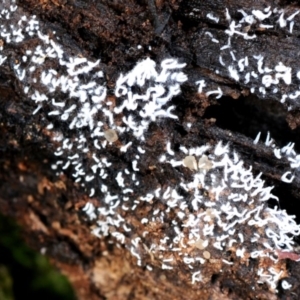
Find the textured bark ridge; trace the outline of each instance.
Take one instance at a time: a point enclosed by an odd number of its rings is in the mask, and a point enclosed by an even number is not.
[[[1,160],[0,211],[21,223],[28,244],[45,254],[69,277],[80,299],[298,299],[300,294],[299,275],[299,251],[300,155],[299,125],[300,67],[299,58],[300,8],[296,3],[288,1],[201,1],[158,1],[22,0],[0,0],[0,138]]]

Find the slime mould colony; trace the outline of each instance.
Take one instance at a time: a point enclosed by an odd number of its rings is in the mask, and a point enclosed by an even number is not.
[[[138,265],[146,267],[150,271],[159,264],[163,270],[183,270],[188,273],[193,284],[204,285],[207,277],[205,265],[218,260],[218,270],[239,263],[245,263],[251,258],[255,260],[271,259],[273,267],[266,267],[262,264],[255,275],[259,283],[267,283],[270,290],[276,291],[279,280],[287,276],[286,272],[279,267],[278,251],[293,251],[293,237],[300,234],[300,229],[293,217],[277,207],[269,208],[266,203],[269,199],[279,200],[272,192],[273,187],[264,185],[263,174],[253,175],[251,166],[245,166],[238,153],[220,140],[216,145],[198,143],[197,148],[182,144],[177,150],[167,137],[153,168],[171,168],[176,176],[162,184],[157,181],[146,183],[144,174],[145,163],[151,155],[151,149],[146,142],[150,125],[163,119],[168,123],[178,119],[173,98],[181,93],[181,85],[189,80],[184,72],[185,62],[179,59],[169,57],[157,63],[149,57],[137,62],[135,66],[125,74],[120,74],[115,84],[114,95],[109,95],[103,71],[97,61],[91,61],[79,55],[67,56],[56,32],[44,32],[42,22],[35,16],[27,16],[14,0],[0,0],[1,31],[0,64],[2,68],[12,67],[26,98],[36,104],[33,114],[43,113],[48,121],[47,130],[52,130],[54,135],[53,142],[57,147],[54,155],[58,157],[52,168],[59,174],[67,169],[93,200],[86,203],[82,210],[95,225],[92,233],[100,238],[110,236],[113,243],[127,248],[136,259]],[[219,40],[208,29],[202,38],[220,48],[218,73],[250,88],[252,93],[256,92],[266,97],[271,93],[280,94],[282,103],[290,110],[300,95],[300,90],[295,89],[281,95],[280,85],[289,87],[292,82],[292,67],[279,61],[275,66],[264,62],[269,60],[259,52],[246,57],[234,47],[237,40],[246,39],[251,43],[257,36],[242,29],[260,26],[267,30],[277,26],[285,28],[292,34],[298,10],[288,15],[281,9],[268,7],[263,10],[240,11],[242,17],[239,21],[232,19],[230,11],[225,8],[223,17],[210,13],[205,16],[210,22],[218,23],[221,17],[227,19],[228,27],[224,31],[225,41]],[[264,143],[271,148],[276,159],[284,157],[290,162],[290,168],[282,174],[282,180],[290,184],[298,174],[300,157],[294,150],[293,142],[282,148],[277,147],[269,135]],[[224,94],[219,86],[209,89],[204,79],[200,79],[193,83],[199,92],[218,99]],[[16,57],[13,66],[9,63],[9,45],[20,45],[20,57]],[[33,50],[22,50],[22,44],[31,40],[35,41]],[[251,88],[251,80],[261,83],[258,92]],[[286,280],[281,281],[282,289],[289,289],[293,286]],[[232,251],[230,259],[224,256],[226,251]],[[60,124],[67,128],[62,134],[59,129]],[[188,178],[183,174],[187,169],[192,175]],[[295,76],[296,81],[300,79],[300,71]],[[194,124],[188,123],[186,128],[192,128]],[[123,164],[115,158],[123,157]],[[253,143],[259,143],[259,134]],[[155,256],[155,263],[148,259]],[[196,8],[190,15],[198,13]],[[51,60],[51,69],[47,66]]]

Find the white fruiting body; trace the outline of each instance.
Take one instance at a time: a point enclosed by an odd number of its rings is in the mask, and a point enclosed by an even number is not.
[[[83,209],[87,216],[96,225],[92,233],[99,237],[114,236],[117,245],[123,244],[137,260],[137,265],[144,265],[143,258],[147,252],[161,260],[161,269],[172,270],[179,267],[189,269],[192,284],[202,283],[202,267],[212,259],[219,259],[226,265],[232,265],[235,261],[228,261],[223,254],[225,250],[233,251],[236,259],[244,260],[269,257],[276,265],[276,249],[293,250],[293,237],[300,234],[300,227],[294,222],[294,217],[277,208],[269,208],[265,203],[270,199],[278,199],[271,192],[273,188],[265,185],[262,174],[254,175],[251,166],[245,166],[237,153],[221,141],[215,145],[204,144],[194,148],[182,145],[176,152],[170,140],[166,141],[165,150],[157,160],[156,165],[168,164],[177,172],[183,174],[185,167],[192,174],[189,181],[182,175],[180,181],[175,184],[170,182],[160,185],[144,194],[139,193],[142,178],[139,174],[141,161],[147,158],[149,151],[145,146],[146,135],[150,124],[161,119],[177,119],[176,108],[171,99],[181,93],[181,85],[189,79],[182,69],[187,65],[174,58],[167,58],[157,64],[150,58],[141,59],[127,74],[120,74],[115,86],[116,105],[109,101],[104,73],[100,66],[100,60],[92,61],[79,55],[66,57],[63,46],[59,44],[59,37],[53,38],[40,30],[40,21],[34,16],[26,17],[14,1],[0,0],[0,20],[6,20],[0,27],[0,35],[6,44],[16,44],[33,37],[40,42],[33,50],[29,50],[12,66],[26,97],[37,104],[32,114],[38,114],[42,109],[53,122],[47,126],[47,130],[54,130],[54,142],[58,145],[54,155],[58,157],[52,168],[60,171],[71,170],[73,178],[86,188],[90,197],[101,194],[102,201],[97,208],[91,202],[87,202]],[[292,68],[279,61],[275,66],[265,66],[263,56],[255,52],[252,57],[244,57],[231,47],[231,38],[236,35],[250,41],[258,38],[241,30],[242,25],[252,25],[278,15],[278,23],[281,28],[288,26],[291,33],[299,10],[285,18],[283,11],[267,9],[265,11],[255,10],[249,12],[241,11],[243,17],[237,25],[226,9],[228,39],[224,45],[209,32],[205,35],[220,47],[220,72],[237,82],[248,84],[253,78],[261,83],[258,93],[265,96],[268,88],[273,87],[273,94],[282,93],[274,86],[281,84],[287,86],[292,83]],[[294,180],[294,171],[300,167],[300,156],[295,153],[292,142],[280,150],[268,135],[265,145],[272,148],[276,159],[286,157],[291,166],[280,178],[288,184]],[[120,140],[122,145],[117,147],[120,154],[135,153],[130,168],[120,168],[113,179],[109,170],[117,168],[106,149]],[[261,267],[257,273],[260,282],[267,282],[272,289],[276,289],[276,284],[283,274],[272,268],[265,270]],[[224,94],[220,87],[210,90],[202,78],[194,83],[200,93],[219,99]],[[281,103],[292,101],[300,96],[300,89],[281,95]],[[161,231],[159,238],[149,230],[154,223],[162,228],[165,223],[173,226]],[[150,213],[138,219],[124,218],[133,212],[146,210]],[[13,14],[21,17],[16,25],[7,23]],[[206,17],[211,21],[218,23],[220,18],[209,12]],[[7,64],[7,56],[0,53],[0,66]],[[52,61],[56,69],[43,67],[47,59]],[[57,124],[68,127],[65,134],[60,133]],[[286,281],[282,281],[282,287],[287,290],[292,286]],[[251,69],[249,61],[256,62],[257,69]],[[108,189],[111,181],[118,187],[113,190]],[[275,25],[262,23],[266,30]],[[148,262],[145,267],[150,271],[154,268]],[[225,63],[224,56],[231,59],[230,65]],[[253,143],[259,143],[260,133]],[[132,140],[122,139],[131,135]],[[0,52],[6,47],[1,46]],[[189,129],[194,125],[188,124]]]

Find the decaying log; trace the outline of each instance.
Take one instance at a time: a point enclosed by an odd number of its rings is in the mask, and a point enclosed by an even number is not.
[[[0,212],[16,219],[22,227],[28,244],[45,254],[68,276],[80,299],[298,299],[300,292],[297,226],[283,213],[278,217],[270,217],[277,206],[300,221],[298,210],[300,201],[299,150],[299,60],[300,6],[289,1],[191,1],[162,0],[134,1],[50,0],[0,0],[1,19],[0,46],[0,147],[1,151],[0,178]],[[227,152],[229,164],[237,165],[243,159],[238,176],[242,177],[242,172],[259,184],[264,180],[265,187],[275,187],[264,194],[252,188],[235,187],[242,179],[227,178],[221,164]],[[228,233],[224,224],[237,216],[245,217],[249,211],[246,221],[231,223],[232,233]],[[157,86],[163,89],[163,96],[146,109],[147,101],[154,98]],[[189,216],[199,217],[195,229],[195,238],[188,228]],[[243,194],[249,201],[228,201],[235,192]],[[275,221],[291,222],[291,232],[286,232]],[[212,234],[196,235],[205,228],[213,225]],[[151,90],[146,100],[129,100],[135,95],[145,95]],[[234,205],[236,216],[226,210],[227,203]],[[258,132],[262,132],[263,141],[254,140]],[[199,147],[198,154],[188,150]],[[223,183],[227,186],[216,192]],[[194,178],[200,179],[193,187]],[[195,199],[199,192],[199,205]],[[285,147],[290,141],[296,144]],[[135,72],[141,76],[130,77]],[[218,217],[214,209],[220,209]]]

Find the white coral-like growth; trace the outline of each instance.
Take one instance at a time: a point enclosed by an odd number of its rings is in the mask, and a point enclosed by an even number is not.
[[[122,104],[114,109],[115,113],[119,114],[125,109],[129,111],[134,111],[138,109],[140,119],[137,121],[135,115],[130,114],[126,117],[123,117],[123,121],[133,132],[136,137],[144,140],[144,133],[147,129],[150,123],[156,121],[157,117],[177,118],[178,117],[170,112],[176,107],[172,106],[165,109],[163,107],[175,96],[181,93],[180,85],[187,80],[187,76],[183,72],[177,71],[185,67],[185,63],[181,64],[175,59],[172,58],[162,61],[160,67],[161,71],[158,73],[156,69],[156,63],[149,58],[148,58],[138,63],[130,72],[125,75],[121,74],[116,83],[115,96],[123,98]],[[138,93],[131,90],[136,86],[145,91],[142,94]]]
[[[192,282],[201,281],[196,279],[204,264],[209,262],[210,258],[220,259],[224,264],[234,264],[227,260],[223,254],[229,250],[234,252],[236,258],[244,260],[268,257],[276,263],[278,260],[276,256],[276,250],[293,250],[293,237],[300,234],[300,226],[296,224],[293,216],[288,215],[286,211],[267,207],[266,201],[278,198],[271,193],[272,187],[266,186],[261,178],[262,174],[255,176],[252,172],[252,168],[245,168],[238,155],[220,142],[214,147],[205,145],[191,149],[182,148],[182,152],[176,155],[166,152],[166,163],[173,164],[178,168],[179,164],[174,164],[176,157],[179,161],[184,159],[187,154],[194,157],[196,161],[200,161],[199,166],[195,168],[192,181],[182,181],[179,187],[165,186],[138,198],[130,196],[124,202],[119,196],[109,197],[110,208],[98,208],[99,216],[98,227],[93,232],[98,236],[105,236],[109,234],[110,225],[116,228],[112,234],[120,243],[125,244],[137,259],[139,266],[142,262],[143,244],[156,257],[161,257],[162,269],[174,269],[178,268],[176,256],[183,257],[183,263],[190,269]],[[128,223],[119,216],[127,203],[135,203],[134,207],[126,207],[130,211],[138,210],[152,205],[158,201],[164,205],[160,208],[156,207],[151,209],[148,215],[139,220],[139,232],[144,232],[139,238],[140,243],[133,245],[126,236],[126,232],[133,228],[133,224]],[[160,239],[156,238],[149,233],[148,223],[159,223],[163,224],[169,220],[168,215],[173,215],[172,227],[160,232]],[[263,282],[267,282],[274,290],[281,275],[272,268],[258,274]],[[186,194],[182,196],[182,188]]]
[[[167,270],[181,268],[190,273],[192,283],[201,283],[204,277],[202,265],[210,263],[210,259],[229,265],[252,258],[257,259],[269,258],[276,264],[276,250],[293,250],[293,237],[300,234],[300,228],[293,218],[283,210],[268,207],[266,201],[278,198],[271,192],[273,187],[264,185],[263,174],[253,174],[251,166],[246,166],[235,151],[220,141],[215,145],[200,145],[194,149],[182,144],[179,151],[173,150],[171,142],[166,141],[166,151],[157,158],[156,166],[169,164],[180,178],[177,182],[166,182],[140,195],[139,184],[143,178],[139,177],[140,163],[150,155],[145,146],[145,135],[151,122],[155,122],[161,117],[176,119],[172,98],[180,94],[182,84],[188,80],[187,75],[181,71],[186,65],[173,58],[163,59],[158,67],[150,57],[140,61],[127,74],[121,74],[116,83],[115,92],[116,104],[109,100],[104,74],[99,61],[91,61],[79,55],[66,57],[64,49],[58,42],[59,38],[52,38],[41,31],[41,22],[34,16],[27,18],[15,4],[15,0],[8,1],[0,0],[1,37],[6,45],[20,43],[26,39],[35,38],[38,43],[33,50],[26,50],[23,56],[14,61],[13,69],[27,97],[37,105],[33,115],[44,109],[47,118],[53,122],[47,126],[48,131],[54,129],[53,140],[58,146],[54,154],[59,157],[52,167],[63,171],[70,167],[75,181],[89,187],[89,196],[93,197],[97,193],[103,196],[98,208],[88,201],[83,210],[91,221],[96,220],[92,233],[99,237],[112,236],[116,241],[116,245],[124,244],[136,259],[138,265],[145,265],[151,271],[153,267],[147,256],[155,256],[161,263],[161,268]],[[244,17],[236,25],[226,8],[226,19],[230,23],[225,33],[229,37],[226,45],[220,44],[220,70],[223,75],[247,85],[252,78],[262,83],[258,93],[266,94],[266,88],[273,87],[273,95],[281,92],[274,86],[278,84],[291,85],[292,68],[281,62],[271,67],[264,65],[264,57],[258,53],[246,58],[232,49],[231,40],[235,35],[248,40],[257,38],[240,30],[243,24],[250,25],[267,20],[273,15],[278,17],[277,21],[282,29],[288,25],[291,33],[298,11],[284,19],[284,12],[269,8],[264,11],[254,10],[250,12],[240,11]],[[118,153],[131,152],[135,155],[130,168],[119,168],[118,162],[114,164],[106,147],[126,136],[132,138],[117,148]],[[293,149],[292,143],[281,149],[277,148],[268,135],[265,145],[272,147],[276,158],[286,157],[292,169],[296,170],[300,165],[300,159]],[[262,282],[267,282],[274,290],[283,273],[272,268],[266,269],[260,268],[257,274]],[[199,93],[205,92],[206,96],[222,97],[223,92],[219,86],[210,91],[204,79],[196,81]],[[300,96],[299,89],[282,95],[281,102],[290,101]],[[294,178],[291,170],[282,175],[282,181],[291,182]],[[0,65],[8,64],[4,51],[0,56]],[[8,24],[13,14],[20,19],[17,24]],[[67,127],[63,135],[53,123]],[[233,252],[230,262],[225,255],[226,249]],[[219,17],[208,14],[208,19],[218,22]],[[206,32],[213,43],[219,44],[210,32]],[[49,59],[56,68],[48,69],[46,63]],[[117,170],[115,178],[111,178],[110,168]],[[289,283],[282,281],[283,288],[290,288]],[[258,66],[251,69],[249,62]],[[116,185],[111,191],[108,187]],[[147,215],[138,214],[147,211]],[[258,144],[259,136],[254,142]]]

